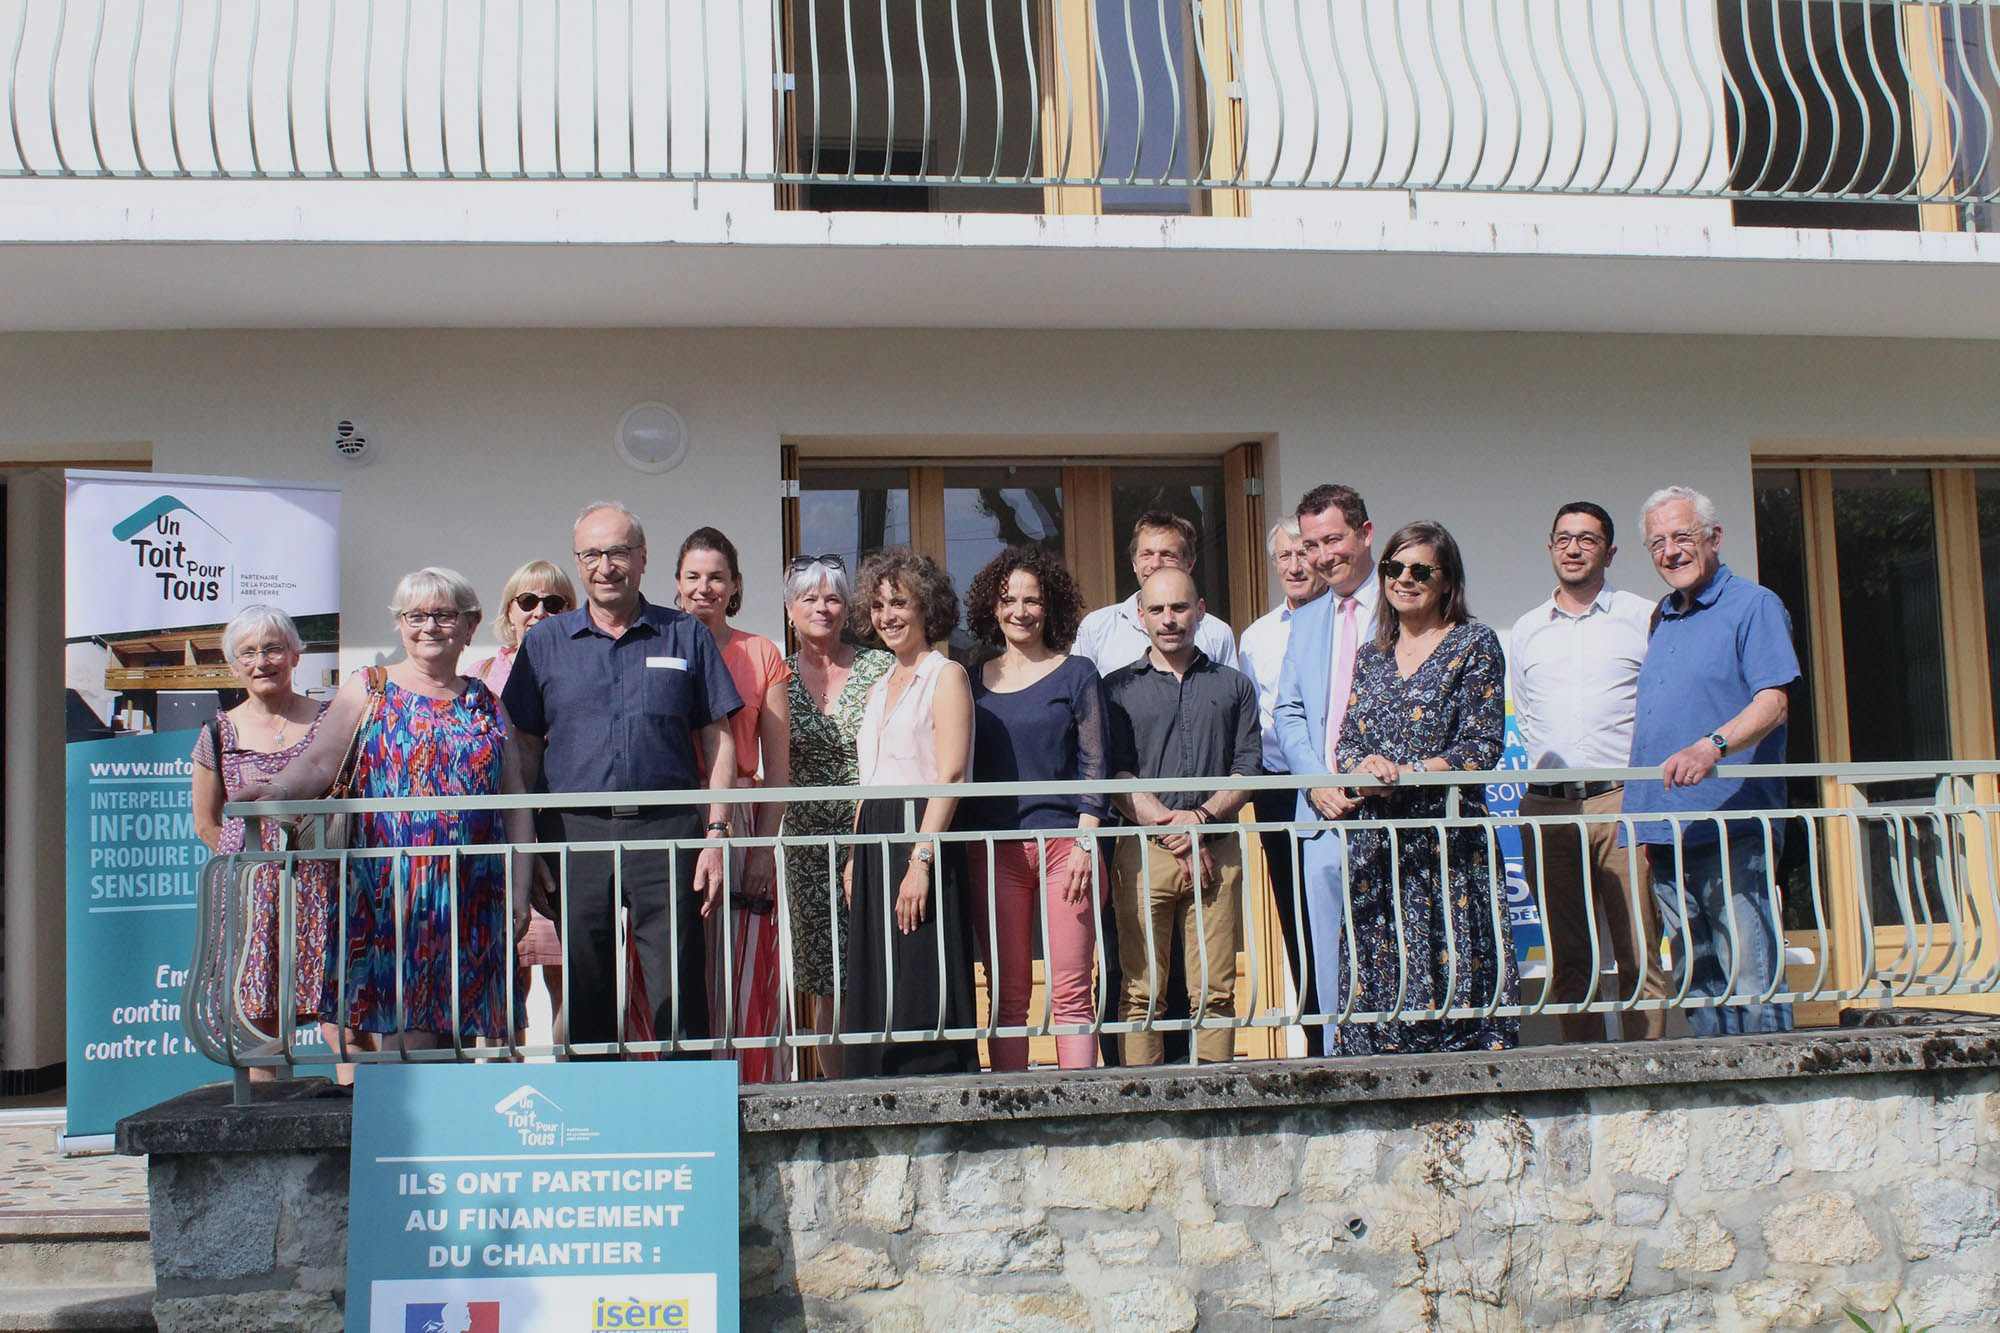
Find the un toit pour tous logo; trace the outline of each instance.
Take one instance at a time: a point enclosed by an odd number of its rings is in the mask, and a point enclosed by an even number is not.
[[[523,1084],[494,1105],[493,1110],[505,1120],[510,1130],[518,1135],[521,1147],[550,1148],[587,1141],[597,1137],[597,1131],[569,1124],[559,1116],[563,1108],[531,1085]]]
[[[184,514],[226,544],[231,544],[229,537],[175,496],[162,494],[112,527],[112,538],[133,550],[138,567],[158,579],[162,601],[170,603],[221,602],[228,563],[200,560],[191,552],[182,532],[182,520],[175,515]]]

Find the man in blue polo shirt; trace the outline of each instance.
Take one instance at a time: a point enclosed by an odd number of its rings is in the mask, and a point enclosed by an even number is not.
[[[1721,531],[1712,500],[1688,487],[1657,490],[1642,507],[1643,532],[1654,566],[1673,591],[1660,602],[1638,681],[1631,765],[1662,768],[1662,778],[1626,784],[1624,811],[1680,815],[1681,820],[1636,821],[1633,835],[1646,846],[1657,904],[1690,997],[1732,997],[1749,1002],[1688,1008],[1687,1019],[1695,1034],[1790,1031],[1794,1023],[1791,1005],[1758,1000],[1781,985],[1783,952],[1771,866],[1782,825],[1772,821],[1767,851],[1764,824],[1756,819],[1684,818],[1709,812],[1778,810],[1785,806],[1784,782],[1777,778],[1731,778],[1727,769],[1741,764],[1776,764],[1784,760],[1789,687],[1801,677],[1787,610],[1774,593],[1733,573],[1719,558]]]
[[[730,789],[736,765],[727,718],[743,705],[709,632],[693,616],[646,602],[639,590],[646,563],[645,534],[636,516],[614,501],[586,506],[573,529],[573,545],[586,604],[540,622],[524,637],[503,696],[518,735],[531,788],[538,768],[542,789],[554,793]],[[575,1044],[617,1040],[615,896],[622,886],[658,1039],[704,1038],[710,1035],[703,923],[723,885],[721,847],[673,852],[623,851],[570,854],[566,901],[554,915],[565,936],[568,976],[567,1036]],[[618,805],[553,812],[546,835],[584,843],[693,838],[727,835],[726,808],[706,803],[676,807]]]

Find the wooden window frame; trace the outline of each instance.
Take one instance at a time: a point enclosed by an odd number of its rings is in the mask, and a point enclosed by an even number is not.
[[[1787,441],[1778,451],[1753,458],[1753,468],[1794,469],[1800,478],[1816,747],[1821,763],[1852,763],[1832,477],[1837,470],[1891,468],[1927,473],[1934,517],[1948,732],[1954,760],[1994,758],[1995,738],[1975,469],[2000,466],[2000,460],[1843,453],[1836,447]],[[1884,975],[1883,958],[1907,958],[1913,948],[1930,957],[1951,944],[1950,927],[1876,926],[1863,940],[1862,867],[1856,837],[1844,835],[1821,839],[1826,922],[1827,982],[1847,991]],[[1966,968],[1993,968],[2000,957],[2000,922],[1985,921],[1979,908],[1992,893],[1996,831],[1984,821],[1956,825],[1966,842],[1954,884],[1962,928],[1975,938]],[[1861,809],[1867,804],[1856,786],[1827,777],[1820,781],[1821,804],[1826,809]],[[1933,997],[1917,994],[1906,1002],[1937,1004],[1979,1012],[2000,1012],[2000,996]],[[1972,781],[1970,799],[1989,804],[2000,798],[2000,782],[1985,775]],[[1845,1002],[1802,1005],[1801,1023],[1830,1022]],[[1790,944],[1817,944],[1813,931],[1788,932]],[[1793,981],[1802,983],[1818,972],[1818,965],[1793,969]]]

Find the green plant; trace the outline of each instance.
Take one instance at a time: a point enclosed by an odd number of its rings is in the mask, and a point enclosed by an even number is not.
[[[1862,1315],[1850,1308],[1843,1309],[1846,1316],[1865,1333],[1930,1333],[1936,1326],[1932,1324],[1917,1326],[1911,1324],[1901,1313],[1899,1300],[1892,1303],[1890,1314],[1896,1322],[1892,1325],[1886,1323],[1880,1326],[1871,1323]]]

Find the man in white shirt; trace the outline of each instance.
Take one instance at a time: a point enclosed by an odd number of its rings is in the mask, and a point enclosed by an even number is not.
[[[1266,546],[1278,575],[1284,602],[1245,628],[1239,640],[1239,669],[1253,681],[1258,695],[1263,767],[1267,774],[1288,774],[1290,769],[1276,734],[1272,713],[1294,614],[1320,596],[1327,587],[1307,557],[1296,516],[1287,516],[1270,529]],[[1295,994],[1303,994],[1302,960],[1309,945],[1309,919],[1296,896],[1293,873],[1293,840],[1286,830],[1269,830],[1259,833],[1275,908],[1286,941],[1287,961]],[[1295,793],[1287,789],[1257,790],[1253,796],[1255,818],[1260,822],[1291,821],[1296,811]],[[1323,1028],[1307,1030],[1309,1052],[1323,1054]]]
[[[1306,553],[1330,591],[1295,614],[1273,709],[1273,724],[1291,774],[1334,774],[1334,756],[1352,687],[1358,648],[1373,638],[1380,595],[1372,549],[1373,530],[1363,498],[1350,487],[1322,484],[1305,493],[1296,510]],[[1335,1013],[1341,1006],[1341,930],[1344,915],[1342,835],[1335,821],[1350,813],[1355,803],[1336,786],[1301,788],[1294,813],[1301,826],[1300,869],[1311,946],[1312,976],[1305,999],[1307,1013]]]
[[[1605,508],[1578,500],[1559,508],[1548,543],[1558,584],[1553,596],[1515,622],[1508,647],[1509,689],[1530,768],[1622,768],[1628,765],[1635,718],[1638,679],[1649,638],[1653,603],[1607,585],[1607,571],[1616,552],[1613,521]],[[1659,965],[1660,926],[1643,870],[1635,871],[1631,849],[1620,845],[1616,822],[1589,825],[1587,850],[1573,827],[1542,825],[1538,832],[1524,828],[1524,860],[1528,879],[1538,890],[1549,947],[1551,1002],[1583,1002],[1601,957],[1593,947],[1597,921],[1605,925],[1618,976],[1604,978],[1596,997],[1606,1001],[1631,992],[1636,977],[1642,999],[1663,999],[1669,991]],[[1622,808],[1622,784],[1607,782],[1549,784],[1528,782],[1519,808],[1522,816],[1614,815]],[[1657,1039],[1665,1026],[1663,1008],[1621,1012],[1621,1030],[1629,1036]],[[1566,1014],[1560,1019],[1566,1041],[1602,1040],[1605,1026],[1599,1014]]]
[[[1089,613],[1081,623],[1071,653],[1092,661],[1102,677],[1147,655],[1151,644],[1139,617],[1137,591],[1131,597]],[[1193,574],[1197,531],[1191,521],[1165,510],[1151,510],[1141,515],[1134,526],[1128,550],[1132,568],[1140,586],[1160,568],[1177,568]],[[1203,616],[1196,626],[1196,645],[1215,663],[1233,668],[1238,665],[1234,634],[1226,620],[1211,614]]]

